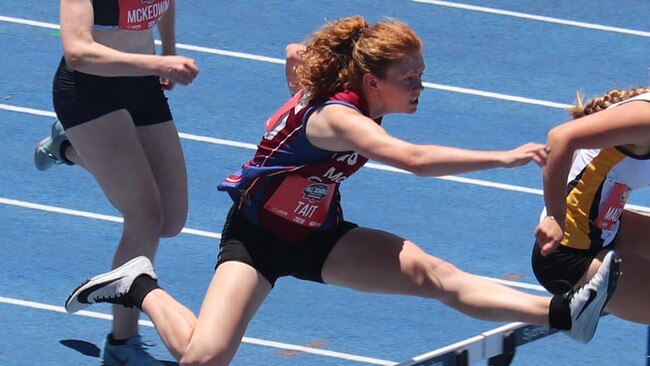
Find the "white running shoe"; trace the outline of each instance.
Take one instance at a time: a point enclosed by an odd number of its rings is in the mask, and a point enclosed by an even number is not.
[[[604,258],[601,266],[598,271],[588,283],[575,290],[573,290],[564,295],[569,302],[572,322],[572,328],[566,333],[572,338],[582,343],[588,343],[594,336],[599,320],[604,308],[616,290],[618,278],[621,273],[620,269],[621,259],[616,255],[614,251],[610,251]]]
[[[68,297],[65,303],[65,308],[67,312],[72,313],[76,312],[94,303],[105,303],[120,304],[126,306],[133,306],[127,302],[126,296],[134,280],[139,276],[144,274],[150,276],[153,280],[157,278],[150,260],[144,256],[140,256],[133,259],[121,266],[109,272],[98,275],[88,279],[73,291]]]

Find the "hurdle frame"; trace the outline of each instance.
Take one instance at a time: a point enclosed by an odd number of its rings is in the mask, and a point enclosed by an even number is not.
[[[511,364],[517,347],[559,332],[559,330],[545,326],[541,326],[518,322],[514,322],[485,332],[478,335],[415,357],[400,363],[395,366],[465,366],[486,360],[490,366],[507,366]]]

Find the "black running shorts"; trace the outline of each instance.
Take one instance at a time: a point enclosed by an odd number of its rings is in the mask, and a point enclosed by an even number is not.
[[[541,256],[541,250],[538,245],[534,242],[531,262],[533,271],[539,283],[543,286],[550,292],[557,295],[562,294],[574,287],[587,272],[592,261],[598,253],[598,251],[580,250],[560,245],[557,249],[546,256]]]
[[[53,81],[53,100],[54,108],[58,118],[66,129],[79,125],[114,111],[122,109],[126,109],[131,116],[136,126],[152,125],[172,120],[172,116],[158,76],[126,77],[106,77],[87,74],[70,69],[62,58]]]
[[[265,277],[273,286],[279,277],[290,276],[306,280],[323,283],[321,274],[323,266],[333,247],[344,234],[358,226],[353,223],[344,221],[331,230],[316,232],[299,241],[290,243],[282,240],[246,219],[234,206],[230,211],[223,228],[220,249],[218,256],[217,267],[222,263],[229,261],[239,261],[250,265]]]

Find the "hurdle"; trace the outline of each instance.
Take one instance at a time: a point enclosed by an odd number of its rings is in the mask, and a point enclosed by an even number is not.
[[[546,326],[540,326],[519,322],[505,325],[464,340],[418,356],[398,364],[395,366],[467,366],[485,360],[489,366],[507,366],[511,364],[517,347],[537,340],[559,332],[560,331]]]

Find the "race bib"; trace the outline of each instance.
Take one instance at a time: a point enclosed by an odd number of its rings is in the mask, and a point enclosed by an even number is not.
[[[599,216],[591,223],[596,227],[602,230],[611,230],[618,221],[622,213],[629,196],[629,189],[625,184],[619,183],[615,183],[611,191],[608,196],[606,201],[599,213]]]
[[[312,181],[297,175],[288,175],[264,206],[265,209],[282,218],[292,222],[306,227],[315,228],[322,226],[327,218],[328,211],[335,191],[335,183],[326,184]]]
[[[162,17],[172,4],[172,0],[119,0],[119,17],[118,26],[123,29],[136,31],[148,29],[154,26]]]

